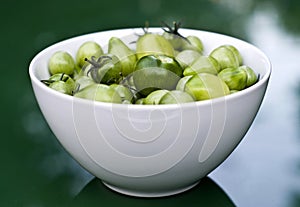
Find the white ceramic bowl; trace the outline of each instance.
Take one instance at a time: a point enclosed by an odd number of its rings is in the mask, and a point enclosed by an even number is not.
[[[228,157],[245,135],[252,123],[259,109],[266,90],[271,72],[271,65],[265,54],[253,45],[238,39],[223,35],[209,32],[187,29],[181,29],[182,36],[195,35],[202,39],[207,54],[213,49],[223,44],[232,44],[239,49],[244,59],[244,63],[260,74],[260,80],[254,85],[240,92],[223,97],[205,101],[175,105],[126,105],[96,102],[77,98],[62,94],[47,87],[40,80],[49,78],[47,63],[51,55],[58,50],[64,50],[75,56],[75,52],[82,43],[89,40],[93,40],[101,44],[104,49],[110,37],[115,36],[122,38],[127,43],[136,39],[135,33],[141,33],[142,29],[122,29],[89,34],[69,39],[50,46],[35,56],[30,65],[29,72],[34,92],[41,110],[52,131],[65,149],[88,171],[100,179],[110,188],[125,194],[137,196],[151,197],[171,195],[184,191],[194,186],[205,176],[213,170]],[[161,28],[149,28],[153,32],[161,32]]]

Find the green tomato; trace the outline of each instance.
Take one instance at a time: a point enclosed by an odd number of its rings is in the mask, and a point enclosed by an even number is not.
[[[147,33],[142,36],[139,37],[136,44],[136,50],[137,58],[139,59],[145,56],[150,55],[164,55],[172,57],[176,56],[175,55],[173,46],[171,44],[166,38],[159,34],[149,33]]]
[[[75,80],[76,85],[78,85],[80,90],[81,89],[82,89],[86,87],[95,83],[91,77],[85,75],[82,75],[78,76]]]
[[[170,42],[174,49],[178,51],[182,51],[182,49],[184,45],[185,43],[186,45],[187,40],[183,37],[172,33],[166,32],[165,32],[161,35]]]
[[[185,92],[177,90],[167,91],[169,90],[156,90],[151,93],[144,99],[143,103],[146,104],[152,104],[156,105],[161,104],[175,104],[182,103],[193,102],[194,100],[192,97],[192,96]]]
[[[234,50],[227,45],[223,45],[214,49],[210,54],[210,56],[216,59],[219,63],[221,67],[221,70],[227,68],[236,68],[240,66],[240,59]]]
[[[180,52],[177,54],[175,59],[176,59],[182,68],[185,68],[191,65],[195,60],[201,56],[202,55],[198,52],[194,50],[190,50],[190,49],[188,50],[184,50]]]
[[[199,56],[189,67],[185,68],[184,72],[183,73],[184,76],[192,75],[200,73],[208,73],[216,75],[220,70],[220,65],[213,57],[209,56]]]
[[[51,75],[59,73],[63,73],[69,75],[73,75],[75,68],[75,62],[73,58],[68,52],[62,51],[56,51],[50,58],[48,64],[49,71]]]
[[[228,68],[224,69],[217,75],[226,83],[230,90],[241,90],[245,88],[247,83],[247,75],[246,71],[242,70],[238,68]]]
[[[64,73],[58,73],[56,74],[55,74],[51,76],[50,77],[48,80],[50,82],[60,81],[64,81],[64,82],[68,81],[68,79],[72,80],[72,78],[68,75]]]
[[[223,46],[229,49],[234,53],[238,60],[240,66],[241,65],[243,64],[243,60],[242,56],[237,48],[232,45],[225,45]]]
[[[92,84],[80,90],[76,93],[74,95],[75,97],[92,100],[101,102],[118,103],[122,103],[122,99],[118,92],[113,88],[109,87],[108,85],[102,84]]]
[[[97,58],[99,58],[102,54],[103,56],[103,51],[100,45],[97,43],[93,41],[89,41],[82,44],[77,51],[76,56],[76,63],[81,69],[86,63],[85,58],[89,59],[93,56]]]
[[[144,99],[146,98],[140,98],[136,100],[135,103],[135,104],[142,105],[144,104]]]
[[[125,76],[126,76],[134,71],[135,65],[137,59],[135,53],[120,39],[116,37],[111,37],[113,38],[110,38],[108,46],[108,53],[111,54],[116,55],[120,61],[122,68],[122,75]]]
[[[247,76],[247,80],[246,87],[248,87],[254,84],[258,81],[258,77],[253,70],[253,69],[248,66],[242,65],[244,66],[240,66],[239,68],[240,70],[244,70],[246,72]]]
[[[86,75],[90,75],[93,80],[97,83],[102,83],[107,84],[116,83],[120,80],[121,76],[122,68],[121,64],[118,58],[114,55],[110,54],[100,56],[98,59],[93,58],[87,62],[91,63],[85,67],[84,71]]]
[[[196,36],[191,35],[186,37],[187,41],[185,41],[185,43],[182,49],[185,50],[194,50],[200,53],[201,54],[203,53],[204,47],[202,42],[200,38]]]
[[[72,95],[73,92],[75,88],[75,82],[69,75],[62,73],[52,75],[48,80],[41,81],[43,82],[49,86],[51,88],[55,90],[65,94]]]
[[[153,91],[159,89],[164,89],[171,90],[175,89],[177,83],[182,75],[182,69],[179,64],[174,58],[163,55],[149,55],[143,57],[137,62],[135,70],[133,74],[133,80],[136,90],[142,95],[146,96]]]
[[[116,90],[119,94],[123,101],[123,103],[132,103],[134,98],[133,94],[129,88],[123,85],[117,84],[111,84],[110,87]]]
[[[220,78],[217,76],[211,74],[205,73],[199,73],[199,74],[188,76],[181,78],[176,87],[177,91],[178,90],[184,91],[191,95],[196,101],[205,100],[206,100],[223,96],[228,95],[230,92],[228,87],[224,81]]]

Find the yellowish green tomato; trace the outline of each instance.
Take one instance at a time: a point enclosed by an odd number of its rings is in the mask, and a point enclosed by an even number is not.
[[[135,103],[135,104],[142,105],[144,104],[144,99],[146,98],[140,98],[136,100]]]
[[[201,56],[202,55],[198,52],[197,51],[188,49],[189,50],[184,50],[178,53],[175,58],[182,68],[187,68],[185,67],[191,66],[191,65],[195,60]]]
[[[258,79],[258,77],[252,68],[251,68],[248,66],[244,65],[239,67],[240,70],[244,70],[246,72],[247,76],[247,80],[246,87],[248,87],[256,83]]]
[[[55,74],[51,76],[50,77],[48,80],[48,82],[62,81],[66,82],[67,80],[72,79],[70,76],[64,73],[59,73]]]
[[[122,99],[123,103],[125,102],[126,103],[132,103],[134,98],[133,94],[129,88],[123,85],[117,84],[111,84],[110,87],[116,90],[119,94]]]
[[[163,96],[165,96],[168,92],[168,90],[157,90],[152,92],[146,97],[145,98],[143,102],[145,104],[156,105],[160,104],[160,102]]]
[[[113,88],[109,87],[108,85],[102,84],[93,84],[86,87],[74,94],[75,97],[92,100],[101,102],[118,103],[122,103],[122,99],[118,92]]]
[[[180,36],[179,35],[168,32],[165,32],[161,35],[170,42],[174,49],[174,50],[181,51],[183,50],[183,48],[187,41],[184,37]]]
[[[186,68],[185,69],[183,73],[184,76],[192,75],[200,73],[208,73],[216,75],[220,70],[220,65],[213,57],[209,56],[199,56],[191,65]]]
[[[177,90],[171,90],[173,91],[165,90],[156,90],[151,93],[144,99],[143,104],[150,104],[154,105],[163,104],[175,104],[182,103],[193,102],[194,100],[191,95],[183,91]]]
[[[73,58],[68,52],[62,51],[56,51],[50,58],[48,64],[49,71],[51,75],[53,75],[59,73],[63,73],[69,75],[73,75],[75,68],[75,62]]]
[[[166,38],[159,34],[151,33],[147,33],[139,37],[136,44],[136,54],[138,59],[148,55],[164,55],[168,56],[173,57],[175,56],[174,49],[172,45]]]
[[[43,80],[42,82],[49,86],[51,88],[55,90],[65,94],[72,95],[73,92],[75,88],[75,82],[69,75],[62,73],[52,75],[48,80]]]
[[[218,75],[222,80],[226,82],[226,83],[230,89],[231,90],[241,90],[250,86],[257,82],[258,77],[250,67],[244,65],[237,68],[227,68],[221,71]]]
[[[179,90],[184,91],[190,94],[196,101],[212,99],[213,98],[221,97],[229,94],[230,92],[229,88],[228,87],[224,81],[220,78],[218,76],[206,73],[199,73],[199,74],[188,76],[186,76],[180,79],[177,85],[176,89]]]
[[[219,62],[221,69],[221,70],[227,68],[236,68],[240,66],[240,60],[236,53],[234,52],[232,48],[228,47],[228,45],[223,45],[214,49],[210,54],[210,56],[217,60]]]
[[[241,65],[243,64],[243,60],[242,56],[237,48],[232,45],[225,45],[223,46],[229,49],[234,53],[238,60],[240,66]]]
[[[82,89],[90,85],[95,84],[95,83],[91,77],[84,75],[79,75],[81,76],[77,77],[75,81],[76,85],[78,85],[79,89]]]
[[[185,41],[185,43],[182,49],[183,50],[188,50],[186,49],[194,50],[200,53],[201,54],[203,53],[204,47],[202,42],[200,38],[196,36],[191,35],[186,37],[187,41]]]
[[[89,60],[87,60],[90,64],[85,67],[84,71],[86,75],[90,75],[93,80],[97,83],[101,83],[108,84],[117,83],[121,77],[122,67],[120,62],[118,58],[114,55],[110,54],[100,56],[97,60],[96,58],[92,58]]]
[[[102,54],[103,56],[103,50],[99,44],[93,41],[87,41],[81,45],[77,51],[76,56],[76,63],[81,69],[86,63],[85,58],[89,59],[93,56],[97,58],[99,58]]]
[[[125,76],[126,76],[134,71],[136,60],[137,62],[136,54],[120,39],[116,37],[111,37],[108,44],[108,53],[111,54],[115,55],[120,61],[122,68],[122,75]]]
[[[238,68],[228,68],[224,69],[217,75],[226,83],[230,90],[241,90],[245,88],[247,83],[247,74],[245,71]]]
[[[175,89],[177,83],[182,75],[182,69],[177,61],[173,58],[163,55],[149,55],[143,57],[138,61],[136,65],[135,72],[132,74],[133,78],[134,85],[137,91],[144,96],[146,96],[153,91],[159,89],[164,89],[171,90]]]

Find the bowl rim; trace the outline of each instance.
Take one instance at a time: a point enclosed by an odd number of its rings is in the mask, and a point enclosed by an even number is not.
[[[126,108],[132,108],[140,110],[147,109],[164,109],[164,110],[177,108],[184,107],[191,107],[205,105],[210,105],[214,103],[222,102],[237,99],[241,97],[246,95],[252,91],[254,91],[261,87],[268,82],[272,72],[272,65],[270,60],[264,52],[255,45],[241,39],[231,36],[216,32],[214,32],[189,28],[180,28],[181,31],[187,32],[191,32],[195,31],[200,32],[207,35],[212,34],[221,36],[238,41],[249,46],[265,60],[266,66],[264,75],[253,85],[240,91],[220,97],[211,99],[178,104],[170,104],[152,105],[130,104],[112,103],[95,101],[91,100],[84,99],[61,93],[52,89],[48,87],[44,84],[36,77],[35,73],[35,69],[34,64],[38,61],[40,57],[59,45],[68,43],[80,38],[89,37],[87,36],[96,35],[101,33],[118,32],[126,32],[143,29],[141,28],[118,28],[120,29],[115,29],[99,31],[76,36],[59,41],[43,49],[36,54],[32,59],[29,64],[29,74],[32,85],[36,85],[38,87],[59,98],[68,100],[69,101],[75,101],[82,104],[91,104],[100,106],[105,107],[111,107]],[[158,32],[162,29],[159,27],[149,27],[149,31]]]

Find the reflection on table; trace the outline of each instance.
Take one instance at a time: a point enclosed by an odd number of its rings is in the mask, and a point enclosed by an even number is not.
[[[226,194],[213,180],[208,177],[206,177],[201,180],[199,184],[193,188],[183,193],[171,196],[166,197],[154,198],[141,198],[124,195],[113,191],[106,187],[102,182],[102,181],[96,178],[92,179],[79,193],[74,199],[71,204],[71,206],[128,206],[132,207],[136,206],[138,207],[153,206],[157,207],[161,206],[166,207],[170,206],[174,207],[179,206],[187,206],[191,207],[196,206],[234,206],[234,205],[230,198]]]

